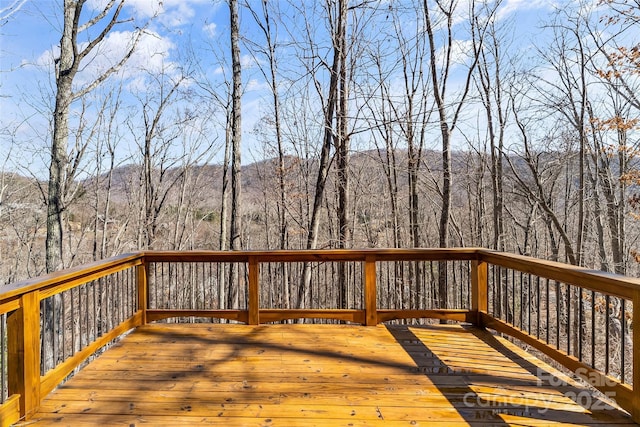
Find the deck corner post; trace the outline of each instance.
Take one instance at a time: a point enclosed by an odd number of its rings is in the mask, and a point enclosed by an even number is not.
[[[27,418],[39,409],[40,401],[40,304],[39,290],[24,294],[21,298],[20,308],[9,314],[7,318],[7,328],[8,364],[11,368],[8,372],[8,381],[9,395],[20,394],[20,415]]]
[[[365,259],[364,268],[364,288],[365,310],[365,326],[374,326],[378,324],[377,307],[377,283],[376,260],[375,255],[367,255]]]
[[[147,324],[147,311],[149,307],[148,270],[148,264],[143,256],[142,263],[136,267],[137,288],[138,296],[138,309],[141,314],[140,325],[144,325]]]
[[[640,315],[636,315],[640,312],[640,290],[635,290],[633,297],[633,312],[634,314],[632,322],[633,336],[632,335],[633,345],[633,359],[632,363],[633,371],[632,409],[631,414],[632,418],[635,422],[640,424]]]
[[[248,324],[252,325],[256,325],[260,324],[259,290],[259,266],[258,259],[254,256],[249,256],[248,265],[249,270],[248,275],[248,316]]]
[[[471,260],[471,287],[472,295],[471,320],[474,325],[478,327],[483,327],[482,314],[488,312],[488,273],[487,262],[480,260]]]

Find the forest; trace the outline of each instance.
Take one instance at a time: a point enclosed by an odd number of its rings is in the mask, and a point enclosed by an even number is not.
[[[51,50],[29,64],[13,67],[9,60],[2,60],[2,95],[0,195],[0,272],[4,284],[134,250],[483,247],[629,275],[638,274],[640,206],[638,156],[640,49],[640,4],[628,0],[565,1],[550,6],[530,39],[523,40],[518,28],[527,12],[514,0],[403,0],[243,1],[146,2],[119,0],[36,2],[13,0],[0,10],[0,37],[11,39],[25,19],[49,28]],[[215,23],[184,11],[191,6],[215,15]],[[185,36],[187,26],[209,37]],[[181,15],[180,24],[170,24],[174,15]]]

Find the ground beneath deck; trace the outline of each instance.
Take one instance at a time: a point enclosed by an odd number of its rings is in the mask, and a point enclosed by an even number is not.
[[[556,425],[604,425],[632,423],[627,415],[606,405],[586,391],[561,382],[554,377],[570,381],[552,368],[503,339],[474,328],[456,325],[367,327],[346,325],[263,325],[259,326],[206,324],[184,325],[152,324],[137,329],[45,399],[40,412],[25,424],[83,426],[116,425],[189,426],[199,424],[279,426],[346,425]]]

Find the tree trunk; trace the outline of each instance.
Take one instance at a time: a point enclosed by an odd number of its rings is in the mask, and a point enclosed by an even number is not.
[[[231,36],[232,72],[233,85],[232,94],[232,115],[231,130],[232,152],[232,167],[231,184],[232,188],[231,203],[230,246],[231,250],[242,250],[241,221],[241,150],[241,98],[242,82],[239,43],[239,24],[237,0],[229,0]],[[236,266],[232,263],[230,274],[228,301],[230,307],[237,307],[239,302],[238,275]]]
[[[346,17],[339,13],[336,27],[338,32],[333,35],[333,62],[331,68],[329,91],[324,109],[324,137],[320,157],[313,204],[306,245],[307,250],[317,248],[317,243],[320,218],[320,213],[324,199],[324,193],[330,165],[330,155],[334,129],[333,125],[335,112],[338,107],[339,93],[339,80],[341,65],[341,51],[346,48],[340,44],[345,38],[338,35],[342,32],[343,25],[346,29]],[[305,308],[310,296],[310,288],[311,272],[309,264],[305,263],[303,268],[302,281],[298,295],[298,308]],[[348,0],[339,0],[344,2]]]
[[[348,248],[351,237],[349,213],[349,160],[350,138],[348,134],[348,90],[346,32],[347,10],[347,0],[339,0],[339,10],[338,45],[341,46],[340,53],[338,104],[336,117],[337,121],[336,151],[338,197],[338,249]],[[338,284],[341,295],[341,308],[348,308],[348,304],[352,299],[349,290],[345,263],[338,263]]]

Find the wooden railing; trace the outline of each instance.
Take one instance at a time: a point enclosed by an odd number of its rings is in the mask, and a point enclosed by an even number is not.
[[[7,426],[36,412],[42,399],[103,347],[131,329],[151,321],[234,321],[255,324],[305,318],[328,319],[372,325],[397,319],[436,319],[465,322],[496,330],[524,342],[551,357],[606,394],[640,421],[640,316],[633,316],[635,307],[640,307],[640,280],[537,259],[474,248],[457,249],[402,249],[216,252],[144,252],[129,254],[3,287],[0,296],[0,389],[0,426]],[[447,276],[447,295],[440,295],[437,280],[443,270]]]

